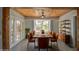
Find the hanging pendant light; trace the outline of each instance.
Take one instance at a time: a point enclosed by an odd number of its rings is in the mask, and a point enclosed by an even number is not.
[[[44,18],[45,17],[43,8],[41,13],[41,15],[42,13],[41,18]]]
[[[45,18],[49,17],[49,9],[47,8],[36,8],[36,14],[41,18]]]

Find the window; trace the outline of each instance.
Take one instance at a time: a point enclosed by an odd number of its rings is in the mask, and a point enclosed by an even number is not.
[[[16,33],[15,31],[16,35],[16,40],[20,40],[21,38],[20,39],[21,35],[21,21],[20,20],[16,20],[15,25],[16,23],[16,28],[15,26]]]
[[[35,20],[34,23],[34,29],[36,32],[40,32],[42,30],[46,31],[44,32],[50,31],[50,20]]]
[[[9,23],[10,23],[10,44],[13,44],[14,42],[14,20],[12,18]]]

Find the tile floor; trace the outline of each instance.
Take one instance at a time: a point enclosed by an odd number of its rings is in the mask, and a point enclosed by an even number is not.
[[[37,46],[37,40],[34,46],[34,43],[29,43],[28,45],[28,41],[29,40],[25,39],[23,40],[15,46],[9,50],[12,51],[39,51],[39,49],[37,48],[34,47]],[[76,49],[75,48],[71,48],[64,43],[65,42],[59,41],[58,42],[58,47],[56,44],[52,43],[52,47],[51,49],[49,46],[48,51],[76,51]],[[47,51],[47,49],[40,49],[40,51]],[[49,41],[49,43],[50,43],[50,42]],[[50,44],[49,45],[50,47]]]
[[[28,45],[28,41],[29,40],[25,39],[23,40],[15,46],[9,50],[14,51],[39,51],[38,48],[35,48],[34,43],[29,43]],[[48,48],[48,51],[59,51],[59,50],[55,44],[54,45],[53,43],[52,48]],[[47,49],[40,49],[40,51],[47,51]],[[36,43],[35,44],[36,46]]]

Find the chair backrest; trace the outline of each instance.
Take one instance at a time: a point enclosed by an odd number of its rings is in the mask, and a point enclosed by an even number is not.
[[[63,34],[59,34],[58,39],[66,43],[67,44],[71,43],[70,42],[71,36],[69,35]]]
[[[56,39],[58,39],[58,37],[59,33],[56,33]]]
[[[65,34],[59,34],[58,36],[58,40],[64,41],[65,43]]]
[[[49,40],[49,38],[44,37],[40,37],[38,40],[38,44],[39,48],[48,48]]]
[[[54,32],[52,32],[53,39],[58,39],[56,37],[56,33]]]
[[[34,31],[31,32],[33,36],[35,33],[35,31]]]
[[[42,32],[40,33],[45,34],[45,31],[43,30],[40,31]]]
[[[52,31],[51,31],[47,33],[50,35],[52,35]]]
[[[32,33],[28,33],[28,41],[30,42],[34,41],[33,40],[32,41],[33,37]]]
[[[52,37],[54,37],[50,40],[53,42],[57,42],[58,37],[58,33],[54,32],[52,32]]]

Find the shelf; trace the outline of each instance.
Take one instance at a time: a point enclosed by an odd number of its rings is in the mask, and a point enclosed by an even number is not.
[[[65,25],[70,25],[70,23],[65,23]]]
[[[66,29],[70,29],[70,27],[62,27]]]
[[[71,21],[69,20],[62,20],[64,21],[60,21],[59,25],[60,24],[59,26],[60,30],[59,30],[62,34],[63,32],[67,34],[69,33],[70,35],[71,31],[70,32],[71,28]]]

